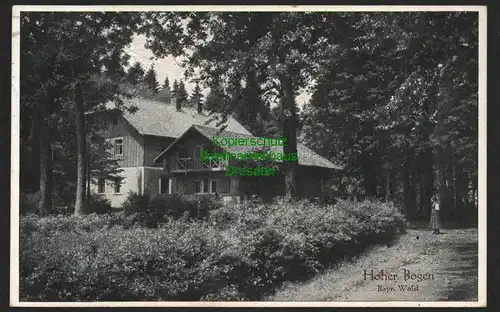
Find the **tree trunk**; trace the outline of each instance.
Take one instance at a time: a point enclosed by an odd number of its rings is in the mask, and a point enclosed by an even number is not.
[[[476,174],[474,174],[472,178],[472,184],[473,188],[472,201],[474,210],[477,214],[478,210],[478,175]]]
[[[425,185],[424,177],[424,173],[420,170],[419,169],[417,173],[419,178],[418,187],[418,198],[417,202],[418,202],[417,206],[417,210],[419,214],[421,216],[425,214],[425,209],[426,211],[425,204],[425,197],[426,197],[424,184]]]
[[[35,191],[40,191],[40,173],[41,163],[40,152],[41,142],[40,133],[42,132],[41,127],[40,116],[35,110],[32,114],[32,120],[33,124],[32,125],[31,142],[32,150],[31,152],[32,160],[30,168],[31,170],[29,177],[31,177],[31,181],[29,181],[29,185],[33,185],[32,190]]]
[[[39,138],[40,154],[40,199],[38,203],[38,211],[40,215],[45,215],[51,212],[52,208],[52,155],[51,146],[50,129],[47,118],[47,109],[45,103],[40,103],[38,109],[38,114],[39,112],[38,120],[40,128]]]
[[[385,182],[385,201],[387,202],[391,200],[391,175],[389,170],[387,170],[387,172]]]
[[[446,187],[445,183],[446,167],[445,158],[443,148],[439,147],[438,146],[436,154],[436,183],[439,196],[440,214],[443,216],[447,216],[448,214],[446,203]]]
[[[465,211],[469,212],[470,208],[468,198],[468,175],[463,164],[461,164],[460,169],[461,176],[460,191],[462,199],[462,206]]]
[[[425,147],[423,151],[420,154],[419,164],[421,172],[420,180],[421,196],[420,200],[421,204],[420,216],[429,216],[432,210],[431,206],[432,206],[431,200],[433,193],[433,182],[434,184],[433,175],[433,152],[431,148]],[[425,117],[422,123],[422,144],[429,144],[431,136],[435,129],[434,125],[430,121],[429,119],[431,115],[431,106],[435,104],[437,101],[434,95],[437,82],[437,76],[436,76],[430,92],[430,96],[423,104],[424,115]]]
[[[87,146],[87,150],[88,152],[86,161],[87,179],[86,198],[87,204],[90,200],[91,191],[90,193],[91,182],[91,178],[90,159],[90,142]]]
[[[81,91],[80,87],[77,87],[75,97],[76,126],[77,152],[77,184],[75,206],[75,214],[79,215],[84,214],[87,212],[85,200],[86,180],[86,140],[85,121],[83,97]]]
[[[362,156],[363,161],[362,165],[363,175],[363,183],[366,195],[370,197],[378,197],[377,188],[378,190],[377,183],[377,175],[375,171],[376,166],[373,160],[378,156],[371,154],[372,155],[366,154]]]
[[[426,149],[420,156],[419,162],[420,174],[420,216],[427,216],[430,214],[431,208],[432,186],[433,184],[433,172],[432,155],[432,151]]]
[[[411,165],[411,177],[410,181],[411,185],[410,184],[409,203],[410,208],[411,206],[411,211],[414,211],[416,216],[417,208],[417,171],[415,159],[413,159]]]
[[[463,196],[462,198],[463,193],[461,189],[462,181],[462,174],[461,170],[460,165],[456,159],[456,157],[454,157],[453,169],[454,175],[454,181],[453,185],[455,197],[456,213],[457,211],[458,215],[463,216]]]
[[[280,80],[283,92],[282,93],[282,111],[284,120],[283,121],[283,135],[287,142],[283,149],[284,153],[287,155],[291,153],[297,153],[297,120],[293,85],[289,75],[284,75]],[[297,161],[290,161],[285,164],[286,171],[285,174],[285,195],[291,198],[295,198],[297,194],[297,184],[296,180],[297,170]]]
[[[90,135],[88,130],[86,132],[86,148],[87,146],[86,155],[87,155],[86,162],[87,179],[86,196],[86,202],[88,203],[90,202],[91,190],[91,140]],[[87,129],[89,129],[90,129],[90,125],[91,121],[87,120]]]

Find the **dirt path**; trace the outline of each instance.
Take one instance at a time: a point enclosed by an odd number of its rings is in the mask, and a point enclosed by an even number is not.
[[[458,301],[477,301],[477,295],[478,253],[477,246],[477,229],[454,229],[444,231],[439,235],[433,235],[431,231],[415,230],[410,230],[391,246],[376,246],[366,252],[353,262],[345,262],[304,283],[292,283],[286,284],[271,297],[266,299],[272,301],[439,301],[443,300]],[[376,277],[383,269],[385,277],[381,280]],[[373,269],[374,279],[370,278]]]

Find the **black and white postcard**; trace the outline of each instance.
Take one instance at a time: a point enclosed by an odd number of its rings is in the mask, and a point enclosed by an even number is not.
[[[486,7],[476,6],[14,6],[12,14],[12,164],[10,306],[35,307],[143,307],[486,307]]]

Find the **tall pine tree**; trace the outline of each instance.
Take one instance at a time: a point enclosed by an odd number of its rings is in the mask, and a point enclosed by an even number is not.
[[[172,94],[170,89],[170,85],[169,80],[167,75],[162,86],[160,90],[157,94],[155,98],[160,101],[165,102],[163,103],[169,104],[171,99]]]
[[[128,70],[126,76],[126,80],[131,84],[134,86],[138,86],[143,80],[145,72],[140,62],[136,61]]]
[[[156,69],[155,71],[154,65],[151,65],[144,77],[144,82],[145,86],[155,93],[158,93],[159,89],[159,82],[158,84]]]
[[[259,136],[266,136],[270,134],[267,131],[270,114],[270,110],[266,105],[262,98],[262,91],[259,85],[255,71],[249,70],[245,79],[246,84],[242,91],[241,97],[239,100],[235,109],[235,118],[247,128],[252,134]]]
[[[201,93],[201,89],[198,82],[195,86],[193,92],[189,101],[194,109],[199,110],[200,110],[204,107],[202,107],[203,103],[203,94]]]
[[[203,68],[199,76],[206,82],[218,77],[231,96],[228,107],[222,108],[222,115],[229,115],[240,95],[241,82],[249,68],[255,68],[262,77],[266,88],[272,88],[282,111],[281,135],[288,140],[288,144],[284,149],[284,153],[297,153],[297,130],[298,122],[296,98],[300,89],[308,86],[311,77],[315,71],[321,68],[323,60],[329,60],[332,56],[328,48],[336,45],[353,35],[354,30],[346,26],[343,19],[336,14],[324,13],[280,12],[264,12],[260,13],[246,12],[231,13],[221,12],[203,12],[192,14],[174,12],[176,13],[150,13],[149,18],[161,23],[162,27],[146,27],[142,30],[151,40],[149,46],[157,57],[168,54],[187,57],[185,64],[188,69],[187,73],[191,76],[198,76],[196,68]],[[297,163],[290,162],[285,165],[285,183],[286,194],[293,198],[297,193],[296,184]],[[178,27],[186,17],[190,20],[185,29]]]
[[[220,80],[215,76],[210,84],[210,90],[206,98],[205,107],[208,111],[213,112],[218,112],[223,111],[225,104],[227,101],[227,96],[224,90]]]

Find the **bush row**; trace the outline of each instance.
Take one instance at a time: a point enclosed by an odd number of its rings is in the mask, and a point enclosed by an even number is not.
[[[189,196],[178,194],[161,195],[151,198],[147,195],[142,195],[132,192],[128,196],[123,205],[124,211],[126,215],[135,215],[136,223],[151,228],[155,228],[171,219],[206,219],[211,211],[222,207],[222,203],[219,197],[209,194],[203,195]]]
[[[49,301],[54,300],[232,300],[257,299],[284,281],[296,279],[318,271],[333,261],[358,252],[370,244],[388,241],[405,224],[403,216],[390,204],[371,201],[357,202],[338,201],[335,205],[324,206],[314,205],[307,201],[291,202],[281,199],[271,204],[252,202],[225,206],[210,212],[207,219],[170,220],[154,229],[139,227],[127,229],[121,226],[110,226],[113,217],[109,216],[107,221],[97,221],[104,217],[88,216],[84,230],[93,229],[83,234],[55,224],[84,222],[74,217],[69,221],[62,221],[63,217],[42,222],[24,218],[21,223],[21,294],[25,300]]]
[[[20,198],[20,211],[21,215],[34,214],[38,213],[37,204],[40,199],[40,192],[30,193],[21,193]],[[87,203],[89,212],[99,214],[106,214],[111,212],[111,202],[98,194],[91,194],[91,195]],[[64,206],[60,203],[54,202],[51,213],[53,215],[67,215],[71,214],[74,210],[74,200],[72,204],[68,206]]]

